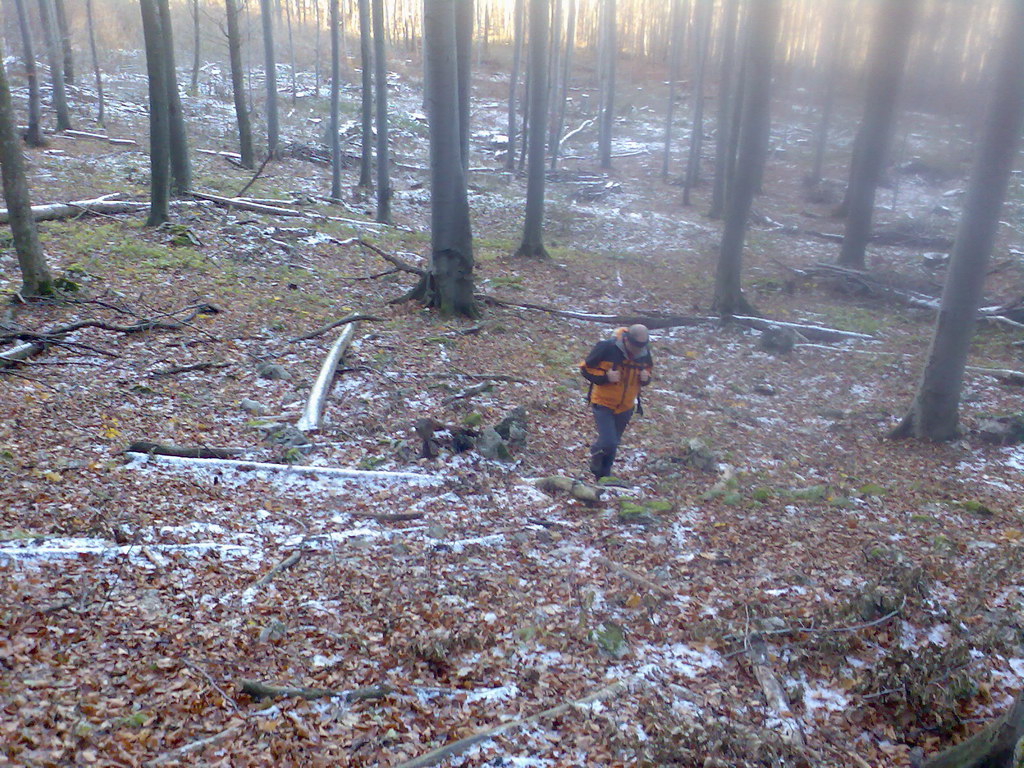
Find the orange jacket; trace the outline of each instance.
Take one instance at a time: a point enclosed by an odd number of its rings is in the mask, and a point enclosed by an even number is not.
[[[635,359],[626,352],[623,338],[628,330],[624,327],[616,330],[612,338],[597,343],[580,366],[581,374],[592,384],[588,399],[591,404],[608,407],[616,414],[624,412],[634,407],[641,388],[644,384],[640,379],[640,371],[645,370],[650,371],[654,367],[648,345]],[[620,372],[620,381],[613,383],[608,380],[606,373],[612,369]]]

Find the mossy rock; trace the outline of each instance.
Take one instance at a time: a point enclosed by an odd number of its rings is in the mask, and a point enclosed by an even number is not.
[[[593,630],[591,634],[593,640],[600,651],[615,658],[620,658],[626,655],[628,651],[623,628],[614,622],[606,621]]]

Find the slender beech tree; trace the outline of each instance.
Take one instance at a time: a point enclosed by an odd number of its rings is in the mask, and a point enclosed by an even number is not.
[[[55,30],[54,13],[52,0],[39,0],[40,18],[50,71],[52,102],[56,115],[56,127],[58,131],[71,129],[72,125],[68,108],[60,49]]]
[[[241,35],[239,25],[239,12],[237,0],[225,0],[226,12],[226,24],[234,106],[239,135],[240,163],[243,168],[254,169],[254,155],[250,115],[247,106],[241,48]]]
[[[3,64],[3,56],[0,50],[0,168],[4,198],[6,203],[13,241],[22,277],[21,295],[26,298],[48,295],[54,293],[53,284],[38,236],[35,221],[32,213],[27,180],[6,74]]]
[[[319,99],[321,84],[321,16],[319,0],[312,0],[315,33],[314,40],[314,62],[315,94]]]
[[[260,0],[261,19],[263,35],[266,100],[268,155],[273,158],[277,153],[279,140],[279,128],[276,62],[274,43],[273,0]]]
[[[456,4],[456,35],[458,74],[458,91],[461,158],[466,175],[469,171],[469,141],[472,47],[474,18],[473,14],[474,4],[473,0],[459,0]]]
[[[292,106],[296,105],[297,95],[297,83],[292,19],[291,0],[285,0],[284,5],[286,25],[288,37],[288,49],[289,55],[291,102]]]
[[[385,53],[385,25],[383,0],[371,0],[374,44],[374,70],[376,113],[376,221],[390,224],[392,220],[391,213],[391,198],[392,192],[390,180],[387,99],[387,73]]]
[[[373,70],[370,7],[370,0],[358,0],[359,25],[360,29],[361,87],[361,151],[359,187],[368,189],[372,186],[373,150],[373,83],[372,76]]]
[[[602,50],[602,72],[603,90],[601,102],[601,113],[599,117],[599,130],[598,151],[600,167],[606,169],[611,167],[611,149],[614,115],[614,108],[616,84],[616,63],[618,52],[616,22],[617,24],[616,0],[603,0],[603,25],[601,46]]]
[[[770,120],[770,98],[773,57],[779,19],[779,0],[759,0],[750,6],[745,54],[747,73],[741,119],[735,176],[729,189],[716,276],[713,310],[723,317],[752,311],[741,290],[742,255],[747,221],[765,156],[766,147],[763,137]]]
[[[959,436],[959,407],[963,376],[987,273],[987,266],[997,231],[1010,176],[1017,154],[1024,122],[1024,49],[1020,35],[1024,25],[1024,0],[1007,0],[1007,20],[1001,54],[994,64],[994,85],[971,174],[962,214],[951,256],[935,330],[924,371],[909,412],[890,436],[897,437],[912,436],[934,441],[950,440]]]
[[[676,87],[679,74],[679,65],[681,42],[681,30],[682,0],[671,0],[669,19],[669,36],[668,75],[669,87],[664,136],[664,145],[661,169],[661,178],[667,181],[669,169]]]
[[[147,226],[158,226],[166,222],[169,216],[170,174],[170,135],[166,56],[164,49],[166,39],[162,31],[158,0],[140,0],[140,5],[145,46],[148,81],[150,133],[151,200]]]
[[[73,85],[75,80],[73,48],[64,0],[53,0],[54,19],[59,36],[62,59],[62,71],[64,82],[69,85]]]
[[[522,241],[516,253],[519,256],[547,258],[548,254],[543,243],[543,224],[545,185],[545,159],[547,115],[548,106],[547,67],[549,8],[548,0],[529,0],[529,19],[528,76],[529,80],[531,124],[526,138],[529,144],[529,152],[526,209]]]
[[[28,124],[25,139],[29,146],[36,147],[44,146],[46,142],[41,132],[41,104],[37,70],[33,48],[31,32],[24,0],[15,0],[15,5],[23,48],[23,56],[28,87]]]
[[[94,28],[94,17],[92,0],[86,0],[86,7],[87,29],[92,64],[97,95],[97,121],[99,125],[105,126],[105,99],[101,69],[99,63]]]
[[[875,195],[889,150],[900,83],[905,65],[918,0],[884,0],[879,4],[874,29],[874,37],[868,63],[864,114],[855,141],[846,200],[846,228],[838,261],[840,265],[858,269],[864,269],[866,247],[871,235]]]
[[[192,70],[190,86],[190,94],[194,95],[198,94],[198,86],[199,74],[201,63],[201,40],[199,0],[193,0],[190,8],[193,24],[193,55]]]
[[[431,196],[431,256],[428,270],[407,297],[439,310],[442,314],[475,317],[479,314],[474,297],[472,236],[465,175],[462,161],[459,92],[459,73],[457,35],[457,0],[424,0],[423,37],[427,112],[429,129]]]
[[[712,6],[711,0],[697,0],[695,11],[694,36],[695,40],[695,74],[693,88],[693,119],[688,157],[684,183],[683,205],[690,205],[690,189],[699,182],[703,140],[704,84],[711,26]]]
[[[191,187],[191,167],[184,116],[180,98],[174,55],[173,29],[168,0],[157,0],[160,16],[161,30],[165,38],[163,48],[166,69],[165,82],[168,91],[167,100],[168,109],[170,164],[173,192],[180,195],[187,194]]]
[[[827,64],[824,69],[819,87],[821,102],[821,111],[815,131],[814,142],[814,157],[811,171],[807,179],[808,185],[813,187],[822,181],[825,152],[834,105],[836,88],[838,83],[840,67],[842,61],[843,41],[846,16],[843,4],[839,2],[832,2],[822,35],[827,36]]]
[[[560,145],[564,128],[568,97],[569,83],[572,71],[572,62],[575,45],[576,29],[576,0],[568,0],[567,25],[564,56],[562,62],[561,93],[558,101],[557,118],[555,122],[550,141],[550,166],[552,170],[556,169],[560,150]]]
[[[524,32],[525,4],[524,0],[515,0],[513,11],[513,51],[512,68],[510,78],[508,104],[507,149],[505,160],[505,168],[510,171],[514,170],[517,151],[516,147],[517,135],[516,116],[517,110],[517,93]]]
[[[332,172],[331,197],[336,200],[341,198],[341,153],[339,132],[340,90],[340,67],[339,0],[329,0],[329,11],[331,66],[329,133]]]
[[[734,97],[736,91],[735,68],[736,33],[739,5],[738,0],[724,0],[722,11],[720,29],[721,51],[717,106],[717,119],[715,139],[715,168],[709,217],[715,219],[721,218],[725,202],[730,128]]]

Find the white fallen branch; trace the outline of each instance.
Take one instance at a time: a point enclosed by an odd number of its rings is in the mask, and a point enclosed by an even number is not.
[[[560,147],[564,145],[572,138],[594,124],[594,119],[590,119],[583,122],[580,126],[564,135],[559,142]]]
[[[322,365],[318,375],[313,385],[303,413],[296,425],[299,430],[306,431],[318,429],[321,424],[325,402],[339,363],[350,344],[354,336],[358,322],[352,322],[346,326],[332,346]]]
[[[787,328],[796,331],[809,340],[826,342],[848,340],[875,340],[872,335],[820,326],[786,322],[746,316],[731,316],[731,320],[741,325],[763,331],[769,328]]]
[[[374,470],[361,470],[335,467],[283,464],[240,460],[220,459],[204,459],[125,452],[125,455],[136,461],[210,469],[226,469],[240,471],[262,471],[311,476],[315,475],[354,480],[400,480],[418,482],[426,484],[441,484],[441,478],[433,475],[425,475],[417,473]]]
[[[33,356],[43,351],[45,345],[38,343],[24,343],[0,353],[0,367],[11,365],[24,361]]]
[[[84,215],[106,215],[132,213],[148,210],[150,206],[149,201],[125,201],[109,200],[110,195],[89,200],[72,201],[64,203],[55,203],[32,206],[33,218],[37,221],[42,221],[64,219]],[[9,218],[8,209],[0,209],[0,224],[9,224]],[[171,206],[187,206],[196,204],[185,201],[172,201]]]
[[[207,201],[224,207],[275,216],[303,218],[307,219],[331,221],[372,229],[384,228],[389,226],[381,223],[341,217],[330,216],[309,211],[251,202],[245,198],[232,198],[200,192],[192,191],[191,195],[199,200]]]
[[[209,746],[220,744],[235,736],[241,729],[241,725],[236,725],[211,736],[195,741],[170,751],[143,764],[147,768],[153,768],[180,760],[191,753],[200,751]]]
[[[966,370],[970,372],[993,377],[1005,384],[1017,386],[1024,386],[1024,372],[1008,369],[994,369],[981,367],[967,366]]]
[[[77,138],[90,138],[105,141],[111,144],[118,145],[137,145],[136,141],[132,139],[111,137],[104,134],[69,129],[64,131],[62,135]]]
[[[227,151],[218,151],[199,148],[196,152],[209,155],[223,157],[239,161],[241,160],[241,155],[238,153]]]
[[[747,649],[747,655],[756,678],[760,684],[767,703],[780,722],[781,735],[784,741],[802,750],[807,749],[800,722],[789,707],[785,692],[772,670],[767,648],[763,640],[757,638],[751,641]]]

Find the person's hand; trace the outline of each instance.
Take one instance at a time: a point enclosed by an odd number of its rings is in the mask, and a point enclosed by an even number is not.
[[[606,374],[607,379],[611,383],[619,383],[621,376],[620,371],[616,370],[609,370]]]
[[[649,382],[651,377],[650,371],[646,369],[642,369],[639,374],[641,382],[645,384]]]

